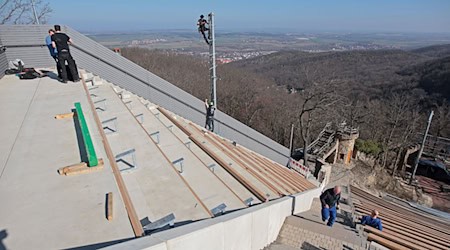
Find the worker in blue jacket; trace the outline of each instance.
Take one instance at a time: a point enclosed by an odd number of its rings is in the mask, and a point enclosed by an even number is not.
[[[48,30],[48,35],[45,39],[46,44],[49,50],[49,52],[52,58],[55,60],[57,68],[58,76],[58,78],[61,78],[61,68],[58,62],[58,53],[57,49],[52,46],[52,42],[51,37],[55,32],[53,29],[49,29],[51,30]]]
[[[381,231],[382,231],[382,223],[380,218],[378,218],[379,214],[380,213],[376,210],[372,210],[371,215],[369,216],[367,215],[362,217],[361,222],[362,225],[367,225],[375,228]]]

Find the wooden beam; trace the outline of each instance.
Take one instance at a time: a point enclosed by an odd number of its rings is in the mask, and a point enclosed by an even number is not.
[[[141,224],[134,207],[121,174],[118,167],[113,153],[107,139],[93,102],[91,98],[85,82],[84,78],[82,78],[82,84],[84,89],[94,117],[99,132],[102,138],[102,141],[111,167],[124,203],[131,225],[134,233],[136,237],[140,237],[144,235],[144,232]]]
[[[108,192],[106,198],[107,202],[106,205],[106,217],[108,221],[111,221],[113,218],[113,194],[112,192]]]
[[[99,159],[98,161],[98,165],[94,167],[88,167],[86,163],[83,162],[58,169],[58,173],[61,175],[69,176],[74,175],[89,173],[101,171],[103,168],[104,164],[103,159]]]
[[[203,144],[202,141],[197,138],[193,136],[189,136],[190,139],[212,158],[220,165],[238,181],[245,187],[254,195],[261,201],[264,202],[268,201],[267,197],[266,197],[265,193],[260,190],[251,183],[236,171],[227,164],[229,163],[226,162]]]
[[[58,114],[53,118],[57,119],[61,119],[72,118],[74,116],[74,112],[69,112],[71,113]]]
[[[369,233],[367,239],[370,241],[374,241],[381,245],[382,245],[390,249],[399,250],[409,250],[410,248],[404,246],[392,241],[386,239],[375,234]]]
[[[419,245],[418,245],[416,241],[409,240],[405,240],[398,237],[398,235],[395,235],[383,232],[377,229],[368,226],[364,226],[364,230],[380,237],[396,243],[408,248],[415,250],[419,250],[428,249],[424,247]],[[436,249],[434,248],[430,248],[434,250]]]
[[[235,156],[229,153],[224,146],[221,145],[211,137],[203,134],[204,138],[206,138],[210,143],[214,145],[220,150],[233,160],[234,162],[238,163],[239,166],[248,172],[255,178],[259,181],[274,193],[280,196],[284,195],[282,191],[281,191],[271,183],[267,180],[265,179],[259,174],[254,170],[248,166]],[[190,126],[194,128],[194,130],[201,134],[202,134],[201,130],[200,130],[191,123],[190,122]]]

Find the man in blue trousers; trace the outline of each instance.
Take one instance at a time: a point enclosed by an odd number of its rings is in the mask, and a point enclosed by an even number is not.
[[[322,221],[325,221],[324,222],[328,220],[327,225],[331,228],[334,223],[336,218],[337,208],[339,204],[341,189],[339,186],[335,186],[334,188],[330,188],[325,191],[320,195],[320,199],[322,207],[321,213],[322,215]]]
[[[367,225],[375,228],[381,231],[382,231],[382,225],[381,220],[379,217],[378,219],[379,213],[377,210],[372,210],[371,215],[369,216],[367,215],[362,217],[361,222],[362,225]]]

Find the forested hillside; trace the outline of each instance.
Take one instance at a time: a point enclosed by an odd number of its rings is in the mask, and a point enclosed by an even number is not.
[[[377,155],[382,163],[388,167],[393,167],[398,152],[412,143],[418,132],[423,130],[429,110],[434,109],[435,115],[430,132],[436,136],[450,137],[450,109],[448,99],[448,87],[449,67],[448,58],[438,59],[429,56],[439,54],[430,51],[441,51],[441,47],[424,49],[419,54],[397,50],[312,53],[294,51],[285,51],[219,66],[217,70],[218,74],[218,108],[284,145],[288,146],[291,123],[295,125],[295,147],[302,147],[304,141],[311,141],[327,122],[345,122],[360,129],[361,138],[372,142],[379,149]],[[121,53],[126,57],[201,99],[209,97],[209,85],[208,66],[206,60],[187,56],[135,48],[124,48]]]

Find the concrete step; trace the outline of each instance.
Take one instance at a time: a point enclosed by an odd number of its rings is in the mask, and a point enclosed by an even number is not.
[[[134,148],[138,166],[134,171],[122,174],[124,180],[140,220],[146,217],[151,221],[157,220],[171,213],[175,213],[176,222],[182,222],[202,219],[210,217],[209,211],[202,204],[183,181],[172,165],[149,138],[146,132],[138,123],[135,118],[127,109],[123,102],[110,86],[104,84],[91,89],[90,92],[94,94],[93,101],[106,99],[106,111],[96,110],[101,121],[117,117],[117,132],[107,135],[108,140],[115,155]],[[120,168],[128,167],[120,161],[118,164]]]
[[[180,164],[175,164],[182,177],[208,208],[210,210],[223,203],[227,206],[227,210],[231,210],[240,209],[246,207],[243,201],[230,189],[198,158],[189,149],[181,140],[172,133],[172,130],[176,128],[176,125],[171,123],[167,124],[163,124],[144,104],[142,104],[137,96],[133,95],[124,103],[129,103],[128,105],[133,115],[138,116],[143,127],[149,135],[157,133],[157,138],[154,136],[152,137],[167,158],[173,163],[182,158],[182,170]]]

